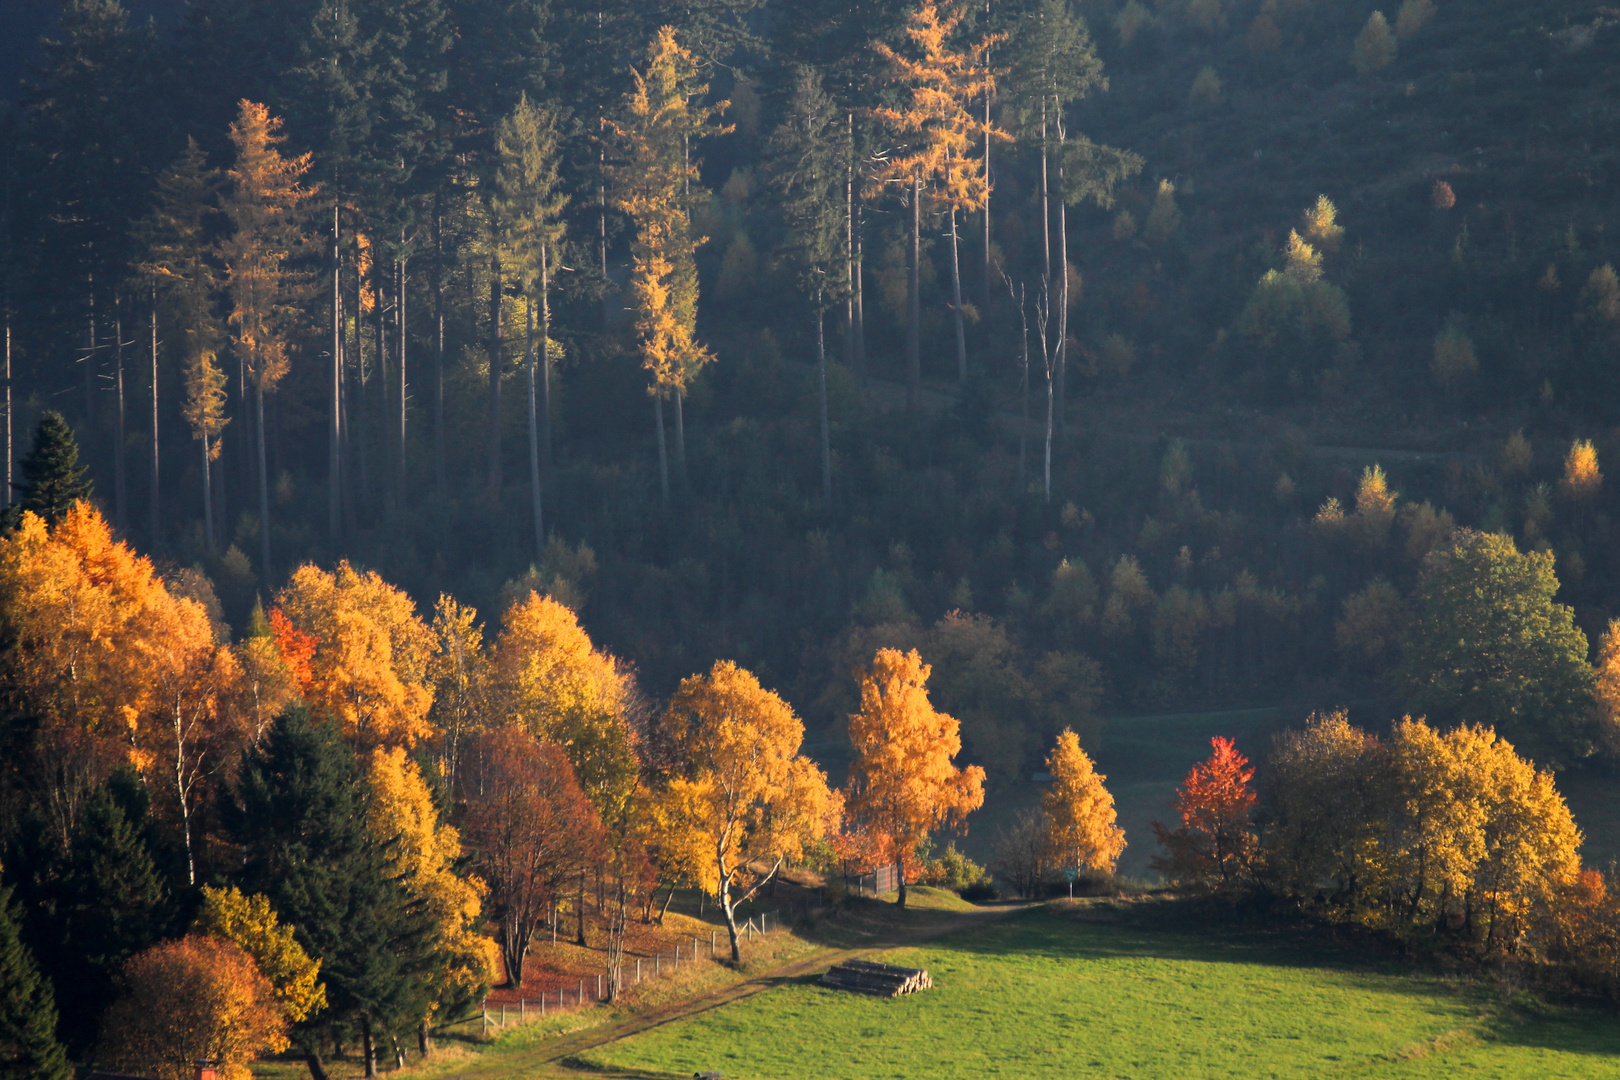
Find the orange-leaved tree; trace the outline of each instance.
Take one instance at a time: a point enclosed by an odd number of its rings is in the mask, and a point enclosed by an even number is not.
[[[192,926],[193,933],[233,942],[250,956],[261,973],[271,982],[276,998],[288,1020],[295,1024],[328,1005],[324,985],[319,980],[320,960],[310,958],[294,936],[294,927],[282,923],[268,898],[260,894],[246,895],[234,886],[227,888],[202,887],[202,905]]]
[[[222,249],[231,308],[228,320],[245,383],[254,389],[254,428],[261,536],[261,577],[267,577],[270,559],[269,505],[264,416],[264,395],[273,392],[288,370],[288,324],[292,318],[295,280],[286,263],[303,241],[301,213],[313,191],[301,183],[311,164],[310,154],[285,158],[278,148],[285,137],[280,134],[281,120],[271,116],[264,105],[243,99],[229,134],[236,152],[234,167],[228,172],[230,190],[222,205],[232,230]]]
[[[520,728],[508,726],[484,732],[471,739],[459,761],[458,790],[468,805],[464,830],[478,870],[487,885],[507,982],[512,987],[522,987],[524,964],[533,936],[549,915],[556,926],[556,909],[566,890],[602,854],[604,836],[600,819],[578,784],[568,759],[556,744],[539,740]]]
[[[1091,760],[1080,746],[1078,737],[1072,729],[1066,728],[1058,735],[1057,742],[1045,762],[1053,781],[1051,789],[1042,796],[1047,828],[1047,849],[1060,868],[1068,871],[1090,870],[1105,875],[1111,875],[1125,846],[1125,832],[1118,825],[1113,797],[1102,784],[1106,777],[1096,772]]]
[[[684,441],[681,437],[679,405],[691,380],[714,356],[696,338],[698,283],[694,253],[707,238],[694,235],[689,218],[694,189],[701,194],[700,178],[690,145],[698,139],[730,131],[716,122],[728,102],[705,106],[695,101],[708,93],[708,85],[700,82],[698,60],[676,40],[673,27],[663,26],[649,45],[644,71],[632,71],[633,87],[625,97],[622,120],[607,119],[614,158],[608,170],[614,204],[635,223],[630,285],[643,364],[652,381],[663,499],[669,496],[662,402],[672,396],[677,406],[677,457],[684,469]]]
[[[433,732],[427,720],[433,694],[427,683],[427,667],[434,645],[433,634],[418,616],[410,597],[372,571],[358,572],[345,560],[330,573],[308,563],[297,570],[277,595],[277,606],[285,624],[272,611],[272,625],[285,656],[307,674],[302,693],[312,711],[336,720],[347,741],[366,750],[377,745],[410,747]],[[303,669],[307,644],[300,635],[312,637],[316,644]]]
[[[1250,821],[1257,797],[1250,785],[1254,771],[1230,738],[1216,737],[1211,740],[1213,751],[1209,758],[1190,769],[1172,805],[1181,817],[1182,825],[1172,831],[1156,821],[1152,825],[1160,844],[1166,849],[1166,857],[1155,858],[1152,865],[1180,887],[1219,890],[1237,888],[1251,879],[1258,842]]]
[[[752,674],[729,661],[717,661],[708,674],[686,677],[670,703],[666,724],[681,762],[657,807],[661,851],[685,874],[718,899],[727,922],[733,963],[741,961],[736,910],[776,876],[783,863],[835,828],[839,804],[822,771],[800,754],[804,724],[781,697],[762,687]],[[770,867],[762,873],[754,869],[756,862]]]
[[[122,971],[126,994],[111,1007],[102,1024],[107,1037],[98,1058],[119,1067],[164,1080],[192,1080],[197,1060],[214,1061],[222,1080],[250,1080],[249,1062],[288,1047],[288,1022],[271,984],[241,947],[228,940],[195,934],[177,940],[163,941],[132,958]]]
[[[878,650],[870,668],[854,672],[860,687],[860,711],[849,717],[849,734],[854,751],[846,800],[852,816],[873,831],[892,837],[892,857],[900,869],[899,904],[906,904],[904,862],[933,831],[943,826],[964,826],[966,816],[984,803],[984,770],[978,766],[956,767],[954,759],[961,749],[960,721],[933,708],[925,687],[932,670],[914,649],[908,652],[887,648]]]

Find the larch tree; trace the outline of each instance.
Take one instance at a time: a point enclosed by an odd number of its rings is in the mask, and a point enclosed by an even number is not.
[[[860,694],[860,710],[849,717],[849,735],[854,751],[846,797],[849,814],[873,832],[891,838],[890,853],[900,872],[898,901],[903,907],[906,899],[905,864],[928,835],[942,827],[963,827],[967,815],[984,804],[984,769],[975,765],[959,768],[953,761],[961,749],[960,721],[936,710],[928,699],[927,682],[932,670],[917,652],[886,648],[878,650],[869,668],[855,672]]]
[[[223,208],[232,230],[223,247],[225,283],[230,300],[231,339],[254,395],[254,430],[259,501],[261,576],[268,577],[270,564],[270,507],[263,398],[274,391],[289,369],[288,325],[298,282],[286,262],[302,242],[302,213],[312,191],[301,183],[311,164],[310,154],[289,158],[281,155],[281,121],[260,104],[243,99],[229,133],[236,155]]]
[[[195,439],[201,442],[205,542],[211,550],[214,542],[211,469],[220,452],[219,437],[227,421],[224,415],[226,377],[216,361],[224,332],[214,306],[221,281],[213,251],[214,219],[218,213],[220,175],[208,165],[206,155],[194,139],[188,139],[186,151],[158,176],[153,209],[136,228],[146,252],[138,269],[152,281],[155,295],[162,297],[163,316],[183,375],[185,394],[183,413]],[[153,311],[151,374],[154,415],[151,490],[154,519],[152,541],[157,541],[156,515],[159,488],[156,415],[159,384],[156,309]]]
[[[828,408],[825,327],[826,311],[848,292],[849,281],[839,264],[845,258],[842,235],[848,226],[845,207],[840,205],[850,147],[840,113],[822,87],[820,76],[812,67],[799,68],[784,114],[770,141],[770,175],[786,229],[782,250],[791,264],[801,291],[810,299],[815,325],[818,400],[823,500],[831,502],[832,478]]]
[[[801,753],[804,725],[784,700],[761,686],[755,676],[729,661],[717,661],[708,673],[685,678],[670,703],[665,722],[681,762],[656,807],[662,850],[708,893],[717,897],[727,924],[732,962],[741,962],[737,910],[775,878],[782,865],[836,828],[837,800],[821,770]],[[762,873],[754,869],[754,864],[770,867]]]
[[[715,122],[728,103],[704,105],[696,101],[708,93],[695,57],[677,42],[674,29],[663,26],[649,47],[644,71],[632,71],[633,86],[624,102],[621,118],[605,120],[615,155],[608,169],[614,205],[633,220],[631,288],[643,365],[651,379],[663,499],[669,498],[668,461],[663,414],[663,400],[673,397],[677,407],[678,464],[685,470],[680,403],[691,381],[714,356],[696,338],[698,284],[694,254],[705,238],[694,236],[690,218],[692,191],[700,177],[690,151],[692,141],[731,130]]]
[[[1080,746],[1078,737],[1072,729],[1066,728],[1058,735],[1056,744],[1045,762],[1053,783],[1042,799],[1047,826],[1047,849],[1060,867],[1068,871],[1088,870],[1110,876],[1125,845],[1125,832],[1118,825],[1113,797],[1102,784],[1106,777],[1096,772],[1091,760]]]
[[[536,559],[543,559],[545,544],[542,496],[542,467],[549,470],[551,459],[551,404],[550,267],[564,228],[560,219],[568,198],[561,192],[558,168],[560,153],[559,137],[552,114],[523,95],[514,111],[502,120],[496,132],[498,163],[495,179],[495,214],[502,230],[503,268],[516,277],[525,297],[527,400],[529,467]],[[535,300],[540,305],[537,361]]]

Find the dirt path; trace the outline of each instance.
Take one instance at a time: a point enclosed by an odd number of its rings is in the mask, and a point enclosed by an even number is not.
[[[821,948],[784,965],[700,997],[655,1009],[617,1022],[561,1036],[537,1046],[508,1052],[491,1051],[461,1070],[443,1074],[443,1080],[495,1080],[577,1076],[584,1070],[594,1077],[647,1079],[678,1075],[574,1065],[580,1055],[638,1033],[710,1011],[785,984],[844,961],[895,948],[909,946],[986,921],[1002,918],[1025,907],[1020,905],[969,912],[942,912],[931,918],[855,946]]]

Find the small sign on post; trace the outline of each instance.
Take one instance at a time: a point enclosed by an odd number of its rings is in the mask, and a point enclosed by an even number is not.
[[[1073,899],[1073,886],[1078,874],[1078,868],[1066,867],[1061,870],[1067,879],[1069,892],[1069,898]]]

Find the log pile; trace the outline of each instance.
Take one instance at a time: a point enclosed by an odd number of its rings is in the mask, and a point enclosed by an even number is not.
[[[928,971],[862,960],[850,960],[834,966],[822,976],[821,982],[830,987],[882,997],[893,997],[931,988],[932,984]]]

